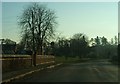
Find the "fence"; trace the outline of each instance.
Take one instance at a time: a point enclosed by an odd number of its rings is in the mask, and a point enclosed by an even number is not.
[[[29,55],[3,55],[2,59],[1,57],[2,63],[2,71],[4,72],[14,70],[26,68],[28,67],[32,67],[32,57]],[[45,56],[40,55],[36,56],[36,65],[49,64],[51,64],[55,62],[54,59],[56,58],[53,56]]]

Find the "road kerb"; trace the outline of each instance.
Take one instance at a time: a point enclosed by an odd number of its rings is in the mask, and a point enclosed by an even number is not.
[[[49,68],[53,68],[62,64],[63,63],[59,63],[59,64],[49,66],[45,68],[41,68],[31,71],[28,72],[23,74],[19,75],[16,76],[2,81],[1,83],[6,83],[17,79],[21,78],[25,76],[33,73],[36,72]]]

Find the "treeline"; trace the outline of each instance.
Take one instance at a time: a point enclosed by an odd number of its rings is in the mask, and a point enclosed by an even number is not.
[[[48,42],[44,42],[42,46],[42,55],[50,55],[61,56],[65,56],[67,60],[68,57],[74,57],[78,56],[80,58],[108,58],[117,59],[117,45],[118,43],[116,35],[113,40],[113,37],[109,43],[107,39],[107,38],[103,36],[103,37],[96,36],[96,38],[91,38],[90,41],[86,35],[81,33],[78,33],[72,36],[72,37],[68,39],[61,37],[56,41]],[[7,39],[3,41],[3,45],[4,43],[3,50],[4,52],[8,52],[5,50],[7,50],[10,52],[10,48],[9,50],[8,49],[7,47],[4,47],[6,43],[7,45],[9,44],[13,44],[13,46],[11,48],[12,53],[14,48],[14,53],[11,54],[31,54],[32,54],[32,43],[31,45],[24,40],[21,40],[20,43],[17,44],[9,39]],[[8,54],[9,54],[11,53],[7,53]],[[36,54],[38,54],[37,52]],[[14,46],[15,45],[17,46]],[[28,53],[29,52],[31,53]]]
[[[62,38],[61,38],[56,42],[54,44],[54,49],[53,47],[54,53],[54,55],[59,56],[65,56],[67,60],[67,57],[72,56],[70,57],[74,57],[78,56],[80,58],[111,58],[116,57],[117,59],[117,37],[115,36],[113,40],[113,37],[109,43],[107,39],[108,38],[103,37],[105,36],[102,37],[96,36],[96,38],[92,38],[89,40],[87,36],[85,34],[80,33],[73,35],[73,37],[68,39]]]
[[[117,50],[118,45],[118,41],[116,35],[114,38],[113,37],[109,43],[107,38],[103,36],[103,37],[96,36],[95,38],[88,39],[88,38],[85,34],[79,33],[78,33],[74,35],[70,38],[68,39],[61,37],[55,39],[59,39],[58,40],[53,42],[52,40],[52,42],[48,41],[44,42],[42,46],[42,51],[44,51],[40,54],[43,55],[49,55],[60,56],[64,56],[66,60],[70,57],[74,57],[72,58],[79,57],[80,59],[84,58],[97,59],[111,59],[112,62],[116,64],[118,64],[118,54],[119,49]],[[32,45],[28,45],[31,43],[26,43],[26,40],[22,40],[17,44],[13,41],[9,39],[6,39],[2,40],[2,53],[5,54],[21,54],[34,55],[32,54],[33,50],[32,52],[32,47],[30,47],[34,45],[30,44]],[[40,53],[36,53],[37,56]]]

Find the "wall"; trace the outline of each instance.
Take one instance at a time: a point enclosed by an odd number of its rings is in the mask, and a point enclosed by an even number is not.
[[[43,55],[38,55],[36,58],[36,64],[38,65],[43,64],[54,63],[55,62],[55,58],[56,57],[52,56],[48,55],[50,56],[46,55],[42,56]]]
[[[2,59],[1,57],[2,63],[2,72],[13,71],[13,70],[17,70],[29,67],[32,67],[32,57],[29,55],[3,55]],[[37,65],[48,64],[52,64],[56,61],[53,60],[55,59],[54,56],[46,56],[38,55],[36,58],[36,63]]]

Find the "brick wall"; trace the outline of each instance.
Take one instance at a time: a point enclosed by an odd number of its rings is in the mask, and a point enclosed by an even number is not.
[[[31,56],[27,55],[7,55],[3,57],[2,60],[2,71],[4,72],[14,70],[25,68],[33,66],[32,65],[32,61]]]
[[[29,67],[33,66],[32,65],[32,57],[29,55],[4,55],[2,56],[4,57],[0,58],[2,61],[2,72],[13,71],[13,70],[17,70]],[[48,64],[53,64],[55,61],[54,62],[55,58],[54,56],[47,56],[49,55],[45,56],[39,55],[37,56],[36,57],[36,63],[37,65]]]
[[[42,56],[43,55],[37,55],[36,59],[36,63],[37,65],[42,64],[54,63],[55,62],[55,58],[56,57],[52,56],[48,55],[50,56],[46,55]]]

